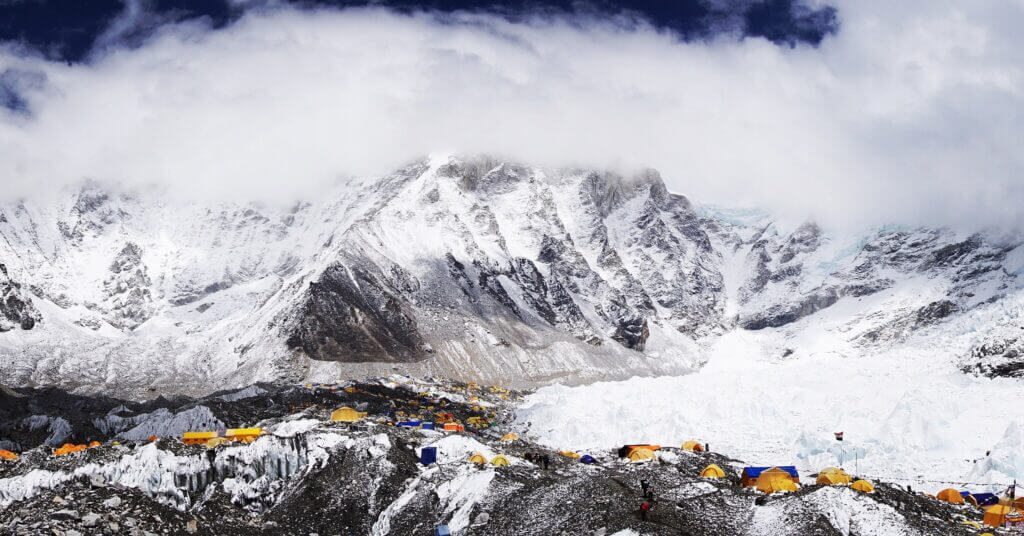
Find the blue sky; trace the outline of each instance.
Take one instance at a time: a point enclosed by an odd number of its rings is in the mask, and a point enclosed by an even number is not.
[[[795,0],[741,1],[727,2],[704,0],[653,0],[581,2],[565,0],[530,1],[522,0],[487,1],[463,0],[407,1],[403,0],[362,1],[356,0],[318,0],[273,3],[249,1],[203,0],[131,0],[127,3],[117,0],[10,0],[0,3],[0,41],[20,43],[40,51],[51,58],[80,62],[99,44],[103,44],[116,22],[128,12],[135,11],[134,24],[117,32],[122,45],[136,45],[160,25],[191,20],[202,20],[216,28],[229,24],[249,10],[288,4],[308,9],[362,6],[385,6],[404,11],[426,10],[447,13],[458,11],[492,13],[511,18],[537,13],[573,14],[599,18],[611,18],[626,15],[641,18],[660,28],[672,31],[684,40],[705,39],[723,31],[738,32],[751,37],[765,37],[780,45],[792,46],[801,43],[818,44],[824,37],[838,30],[837,11],[829,5],[809,6]]]

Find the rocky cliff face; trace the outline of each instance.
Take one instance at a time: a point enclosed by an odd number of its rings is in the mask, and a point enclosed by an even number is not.
[[[40,319],[40,315],[34,306],[30,298],[19,283],[11,279],[5,265],[0,262],[0,332],[9,331],[13,329],[32,330]]]
[[[485,158],[440,157],[414,163],[383,178],[344,185],[317,200],[277,207],[251,204],[178,202],[158,191],[109,191],[90,183],[56,201],[29,200],[0,207],[0,257],[7,264],[0,278],[0,330],[22,332],[18,337],[0,335],[0,365],[14,383],[59,383],[89,389],[120,383],[191,392],[254,381],[379,374],[397,367],[408,372],[506,383],[593,380],[641,374],[684,373],[704,361],[707,346],[729,329],[775,330],[792,339],[818,319],[830,318],[839,339],[856,347],[907,342],[938,325],[984,317],[1002,306],[1010,319],[1022,318],[1016,307],[1024,258],[1019,239],[932,229],[878,229],[842,235],[810,223],[788,228],[763,215],[700,207],[669,191],[655,170],[627,176],[592,170],[548,170]],[[1000,374],[1016,366],[987,358],[996,354],[1012,361],[1015,340],[1006,326],[964,337],[965,370],[987,359],[982,373]]]

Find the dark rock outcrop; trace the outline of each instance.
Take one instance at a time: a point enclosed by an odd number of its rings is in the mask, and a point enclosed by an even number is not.
[[[7,267],[0,262],[0,332],[9,331],[14,329],[31,330],[42,317],[33,304],[29,296],[18,282],[14,281],[9,277]]]
[[[348,266],[338,263],[327,268],[318,281],[311,283],[307,297],[286,344],[293,349],[300,349],[312,358],[329,361],[358,362],[380,361],[389,362],[411,362],[425,357],[424,344],[410,303],[385,282],[383,278],[360,266]]]

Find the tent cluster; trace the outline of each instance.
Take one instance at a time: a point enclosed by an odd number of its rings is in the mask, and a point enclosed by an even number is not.
[[[182,442],[189,445],[203,445],[209,448],[217,447],[226,443],[233,442],[249,443],[257,439],[263,432],[261,428],[237,428],[232,429],[213,431],[191,431],[183,433]]]
[[[466,427],[462,424],[457,422],[424,422],[416,420],[412,420],[408,421],[400,421],[394,424],[399,427],[433,430],[437,429],[438,424],[442,425],[441,429],[446,432],[464,432]]]
[[[511,465],[510,461],[506,456],[499,454],[492,459],[489,463],[494,466],[507,466]],[[484,455],[479,452],[475,452],[469,457],[469,461],[478,465],[484,465],[488,463],[488,461]]]

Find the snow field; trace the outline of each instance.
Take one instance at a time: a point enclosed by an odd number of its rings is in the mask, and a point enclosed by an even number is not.
[[[519,418],[530,423],[529,434],[553,448],[606,449],[629,443],[655,443],[674,447],[691,438],[710,444],[711,449],[755,465],[795,465],[807,475],[827,466],[841,466],[868,478],[904,484],[932,493],[949,486],[976,491],[1000,492],[1015,478],[1024,479],[1024,391],[1016,380],[976,378],[957,371],[946,356],[896,350],[865,357],[846,357],[846,352],[818,352],[811,356],[781,361],[765,357],[764,347],[776,344],[772,333],[730,332],[712,350],[709,364],[699,372],[681,377],[641,378],[575,387],[549,386],[529,396],[520,407]],[[845,442],[837,442],[832,434],[845,431]],[[933,481],[973,483],[961,485]]]

